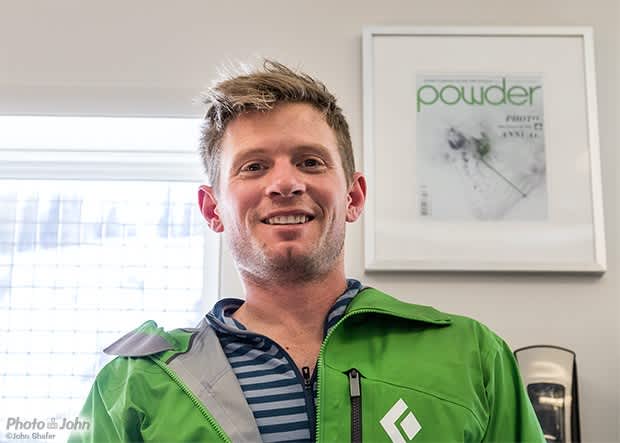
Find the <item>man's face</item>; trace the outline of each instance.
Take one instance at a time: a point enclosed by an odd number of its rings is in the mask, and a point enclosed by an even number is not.
[[[201,187],[200,203],[203,214],[214,231],[225,233],[234,258],[241,273],[247,277],[263,280],[314,280],[343,262],[343,248],[346,222],[355,221],[361,213],[365,196],[365,181],[362,175],[356,172],[352,184],[347,186],[335,135],[320,112],[308,104],[293,103],[279,105],[269,113],[254,112],[242,115],[228,124],[222,141],[220,182],[217,191],[205,186]]]

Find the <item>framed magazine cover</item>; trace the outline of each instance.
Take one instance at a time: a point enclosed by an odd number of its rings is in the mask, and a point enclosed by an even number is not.
[[[364,169],[369,185],[365,222],[365,270],[539,271],[544,272],[605,272],[606,266],[592,30],[581,27],[516,28],[512,27],[373,27],[364,29],[363,44],[364,132]]]

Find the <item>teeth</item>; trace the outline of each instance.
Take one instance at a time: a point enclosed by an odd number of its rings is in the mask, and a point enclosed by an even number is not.
[[[309,217],[304,215],[291,215],[287,216],[277,216],[268,218],[266,221],[269,224],[285,225],[286,224],[299,224],[307,222],[309,219]]]

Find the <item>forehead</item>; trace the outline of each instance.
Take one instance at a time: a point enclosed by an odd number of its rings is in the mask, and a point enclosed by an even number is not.
[[[222,164],[226,160],[241,154],[248,150],[260,149],[264,151],[273,152],[305,146],[322,146],[334,155],[339,156],[336,135],[327,123],[323,114],[311,105],[303,103],[287,103],[277,105],[273,110],[265,112],[255,111],[243,114],[231,121],[227,126],[222,139]]]

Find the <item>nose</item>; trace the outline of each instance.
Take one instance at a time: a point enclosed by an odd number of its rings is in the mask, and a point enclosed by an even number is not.
[[[306,190],[306,186],[301,173],[296,167],[295,165],[288,164],[286,165],[275,165],[268,176],[269,182],[266,188],[266,193],[271,197],[285,197],[287,198],[302,195]]]

